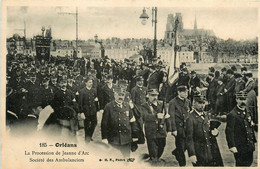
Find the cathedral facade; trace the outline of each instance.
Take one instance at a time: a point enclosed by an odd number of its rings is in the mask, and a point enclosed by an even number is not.
[[[198,29],[197,26],[197,21],[195,16],[194,27],[193,29],[184,29],[183,24],[182,16],[181,13],[176,13],[175,16],[173,14],[169,14],[167,18],[167,21],[165,35],[164,39],[166,43],[171,44],[175,43],[174,42],[175,36],[175,20],[178,19],[179,21],[177,29],[177,32],[179,40],[180,41],[191,39],[196,39],[196,37],[202,37],[202,38],[215,36],[213,30]]]

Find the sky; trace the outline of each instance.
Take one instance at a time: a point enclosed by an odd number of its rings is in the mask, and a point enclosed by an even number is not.
[[[198,29],[212,29],[217,37],[224,39],[231,38],[237,40],[254,39],[258,34],[258,9],[250,7],[224,8],[208,8],[210,7],[196,8],[187,7],[181,8],[165,8],[161,7],[158,8],[157,39],[163,39],[166,28],[167,18],[168,14],[173,14],[177,12],[183,13],[182,14],[184,29],[193,29],[195,17],[196,15]],[[148,8],[146,11],[150,18],[145,26],[141,24],[141,19],[139,19],[144,7],[78,7],[79,17],[78,16],[79,24],[79,39],[83,40],[92,39],[97,34],[100,40],[113,37],[124,38],[146,38],[153,39],[154,35],[154,28],[151,23],[152,17],[152,9]],[[76,37],[76,20],[74,15],[62,15],[58,12],[66,12],[75,13],[76,9],[75,7],[9,7],[7,9],[7,37],[9,37],[16,33],[23,36],[23,31],[16,29],[23,29],[24,25],[23,21],[26,20],[26,36],[29,38],[41,33],[41,27],[43,26],[52,28],[52,35],[54,39],[74,40]]]

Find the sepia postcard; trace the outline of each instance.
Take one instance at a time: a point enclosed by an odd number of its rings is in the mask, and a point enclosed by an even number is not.
[[[55,1],[48,0],[31,1],[2,0],[1,9],[1,64],[0,68],[1,86],[0,94],[1,126],[1,168],[6,169],[26,168],[30,169],[55,168],[77,169],[84,168],[155,168],[182,167],[258,167],[258,49],[260,3],[256,1],[179,1],[172,0],[154,1],[117,0]]]

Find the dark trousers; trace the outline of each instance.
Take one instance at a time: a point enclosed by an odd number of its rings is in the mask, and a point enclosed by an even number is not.
[[[175,138],[175,142],[176,148],[172,153],[174,156],[175,154],[176,159],[179,163],[180,166],[185,166],[186,164],[185,154],[186,146],[186,142],[185,138],[181,137],[177,135]]]
[[[236,162],[236,166],[250,166],[252,164],[253,160],[253,151],[249,151],[251,152],[240,153],[242,152],[234,153],[234,155]]]
[[[86,120],[85,118],[84,122],[85,138],[85,139],[88,143],[91,139],[94,132],[95,128],[97,124],[97,117],[96,115],[92,115],[90,116],[86,116]]]
[[[122,153],[123,157],[128,158],[130,157],[131,143],[123,145],[118,145],[110,144],[112,147],[118,150]]]
[[[147,144],[149,153],[151,160],[158,160],[161,156],[163,154],[164,148],[166,144],[166,138],[147,138]]]

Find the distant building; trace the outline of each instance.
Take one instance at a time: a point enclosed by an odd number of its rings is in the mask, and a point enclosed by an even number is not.
[[[213,63],[214,61],[213,55],[212,57],[208,52],[200,52],[199,55],[200,53],[199,59],[199,63]]]
[[[184,62],[187,63],[196,63],[196,59],[194,57],[194,52],[192,51],[182,51],[178,52],[178,54],[180,63]]]
[[[173,44],[175,37],[174,28],[175,30],[175,21],[178,17],[179,22],[178,27],[178,36],[180,41],[184,38],[190,37],[188,38],[199,37],[206,37],[215,36],[213,30],[209,30],[199,29],[197,27],[197,20],[195,16],[194,27],[193,29],[184,29],[181,13],[176,13],[175,17],[174,18],[173,14],[169,14],[167,18],[167,21],[165,35],[164,39],[166,43]]]
[[[101,58],[101,51],[100,44],[93,42],[84,42],[84,43],[82,42],[79,46],[81,49],[82,53],[82,57],[87,58],[95,59],[96,58]]]
[[[157,57],[161,58],[159,59],[167,63],[170,63],[171,56],[172,57],[174,56],[174,52],[173,47],[159,47],[161,48],[157,48]]]
[[[110,46],[105,48],[105,55],[112,59],[117,60],[125,60],[123,59],[128,58],[133,55],[138,54],[139,50],[136,48],[132,48],[120,47],[116,47]]]

